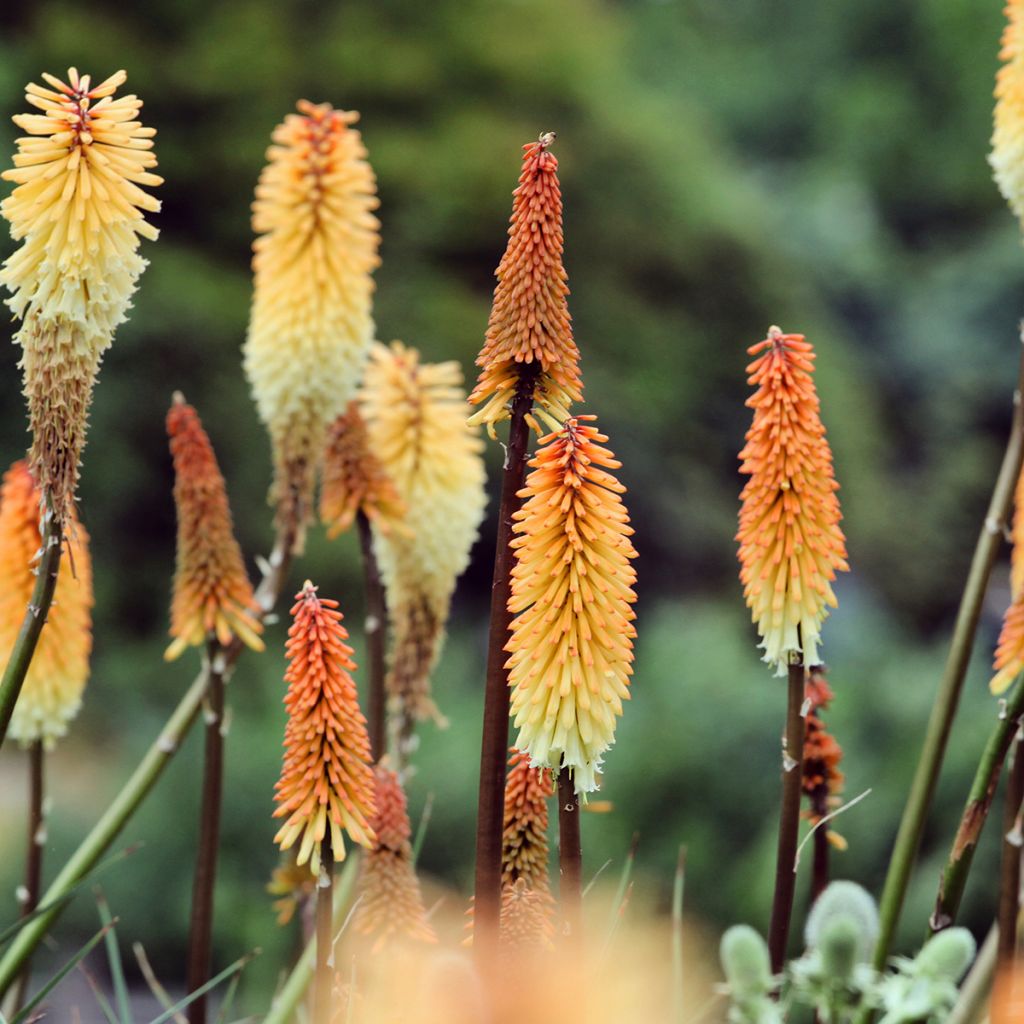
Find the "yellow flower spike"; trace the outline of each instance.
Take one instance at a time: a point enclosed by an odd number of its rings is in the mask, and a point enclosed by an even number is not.
[[[295,515],[304,523],[311,511],[315,477],[324,449],[328,425],[344,411],[357,386],[374,333],[372,317],[373,271],[379,264],[376,182],[359,132],[352,127],[359,114],[301,100],[297,114],[291,114],[275,129],[253,203],[254,257],[254,294],[243,360],[261,418],[270,430],[275,462],[275,484],[272,494],[280,523]]]
[[[92,389],[101,360],[126,312],[146,262],[137,253],[140,237],[155,240],[158,231],[144,220],[144,212],[157,212],[161,204],[140,186],[159,186],[163,180],[149,170],[156,165],[152,139],[156,130],[144,127],[138,119],[142,103],[134,94],[113,98],[128,76],[121,70],[96,87],[73,68],[68,71],[69,84],[49,75],[42,76],[51,88],[28,84],[25,100],[40,113],[17,115],[13,120],[27,135],[18,139],[14,167],[1,175],[17,187],[0,205],[0,212],[9,221],[12,237],[21,244],[0,269],[0,281],[13,295],[5,301],[22,324],[15,338],[23,350],[21,363],[33,437],[30,463],[59,520],[66,520],[73,505]]]
[[[476,430],[466,425],[467,408],[460,369],[455,362],[431,364],[421,362],[417,351],[396,341],[389,347],[374,345],[360,397],[360,408],[367,425],[370,447],[382,463],[406,507],[409,533],[375,531],[375,548],[386,590],[393,640],[387,686],[392,706],[410,721],[440,716],[430,695],[430,673],[438,656],[453,589],[465,567],[482,518],[486,501],[482,442]]]
[[[994,127],[989,158],[998,187],[1018,219],[1024,223],[1024,1],[1010,0],[1005,9],[1008,22],[1004,29],[999,56],[1003,63],[997,74],[995,93]]]
[[[541,439],[542,446],[530,462],[532,469],[520,494],[526,502],[514,516],[515,554],[509,610],[515,615],[507,648],[512,717],[519,732],[515,747],[528,753],[534,765],[571,769],[577,794],[595,790],[602,755],[614,741],[615,722],[628,695],[633,662],[635,557],[628,514],[620,496],[626,490],[609,471],[621,465],[603,444],[608,439],[589,423],[594,416],[568,419],[561,430]]]
[[[11,719],[10,734],[25,745],[41,740],[49,748],[66,733],[68,724],[78,712],[88,676],[92,639],[91,610],[93,606],[92,576],[88,534],[71,512],[71,527],[62,555],[54,599]],[[0,492],[0,660],[12,649],[35,583],[33,567],[42,543],[39,527],[41,496],[25,461],[16,462],[6,474]]]

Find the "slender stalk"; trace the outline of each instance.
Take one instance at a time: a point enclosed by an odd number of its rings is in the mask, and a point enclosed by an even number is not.
[[[579,955],[582,941],[582,861],[580,831],[580,810],[579,801],[569,769],[563,766],[558,775],[559,868],[560,872],[559,895],[560,907],[568,938],[567,945],[572,953]]]
[[[372,759],[375,763],[386,753],[385,698],[386,601],[384,588],[374,550],[371,524],[362,510],[357,513],[357,524],[364,570],[366,594],[366,605],[365,632],[367,645],[369,690],[368,711],[368,726]]]
[[[1014,399],[1014,413],[1009,439],[984,522],[978,538],[959,608],[943,677],[930,715],[923,746],[896,838],[880,903],[880,930],[874,957],[874,968],[881,970],[885,965],[903,902],[922,833],[934,793],[959,700],[989,579],[1010,513],[1014,491],[1024,457],[1024,410],[1021,397],[1024,390],[1024,354],[1023,350]]]
[[[672,1021],[677,1024],[685,1020],[684,1007],[684,961],[683,938],[683,902],[686,866],[686,846],[680,846],[674,880],[672,902],[672,1000],[673,1010]]]
[[[1019,730],[1012,750],[1012,766],[1009,776],[1004,807],[998,915],[998,959],[1000,967],[1009,966],[1016,958],[1018,925],[1020,905],[1021,853],[1021,829],[1019,817],[1024,796],[1024,752]]]
[[[804,719],[802,713],[805,684],[805,672],[802,661],[790,665],[788,671],[788,692],[785,742],[782,771],[782,796],[780,813],[775,886],[769,930],[769,948],[773,973],[781,973],[784,966],[795,889],[796,857],[802,788],[802,762],[804,739]]]
[[[334,862],[330,833],[328,829],[322,843],[320,877],[317,892],[316,915],[316,964],[314,988],[313,1024],[331,1024],[331,995],[333,975],[333,951],[334,939],[333,916]]]
[[[1024,674],[1016,680],[1010,700],[1000,714],[983,751],[945,868],[942,873],[935,908],[929,921],[929,935],[951,925],[955,920],[975,851],[994,797],[1002,767],[1024,711]]]
[[[511,586],[513,515],[522,504],[518,494],[523,485],[527,457],[528,431],[527,417],[531,407],[536,364],[531,362],[521,372],[511,415],[508,445],[504,467],[492,587],[481,752],[476,850],[474,916],[474,950],[481,963],[493,963],[497,952],[500,905],[502,830],[510,703],[505,652],[512,617],[508,607]]]
[[[225,690],[223,673],[211,670],[204,708],[205,731],[204,762],[198,846],[193,884],[187,974],[187,992],[200,990],[210,979],[216,871],[219,847],[223,784],[224,737],[223,733]],[[205,1024],[207,1016],[206,994],[196,997],[188,1008],[188,1024]],[[216,644],[211,644],[211,654],[216,654]]]
[[[812,905],[828,885],[830,872],[830,861],[829,824],[825,823],[815,831],[812,838],[813,851],[811,887],[811,903]],[[812,794],[811,803],[813,813],[818,816],[825,816],[828,812],[827,796],[828,786],[826,781]]]
[[[42,518],[42,547],[33,590],[24,618],[0,681],[0,747],[2,747],[16,703],[26,676],[53,599],[61,558],[63,537],[61,523],[52,515],[48,503]]]

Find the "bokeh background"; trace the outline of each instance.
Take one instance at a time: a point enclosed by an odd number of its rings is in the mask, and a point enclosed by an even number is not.
[[[251,556],[270,546],[269,450],[239,365],[250,296],[250,200],[271,130],[301,97],[356,109],[379,181],[383,242],[376,306],[379,337],[418,345],[429,359],[458,359],[472,376],[524,142],[554,128],[565,201],[566,260],[588,399],[621,458],[640,549],[639,635],[634,693],[608,760],[604,795],[615,809],[583,820],[587,871],[617,872],[634,829],[640,833],[636,906],[665,909],[678,844],[688,844],[687,916],[708,945],[732,921],[767,925],[785,688],[760,662],[736,577],[737,454],[748,422],[745,351],[773,323],[807,334],[819,350],[818,385],[840,482],[852,570],[837,586],[840,605],[824,632],[836,700],[828,721],[846,751],[847,796],[873,792],[837,824],[850,849],[834,858],[835,871],[878,890],[942,664],[956,603],[1008,429],[1024,301],[1024,249],[986,164],[1002,0],[851,0],[841,5],[759,0],[358,0],[152,0],[144,4],[8,0],[0,14],[0,155],[8,167],[24,83],[73,64],[101,78],[123,66],[157,136],[163,207],[134,310],[106,359],[96,394],[80,507],[93,539],[97,595],[94,672],[80,719],[53,759],[49,868],[57,866],[118,787],[194,674],[189,659],[163,664],[175,528],[163,415],[176,387],[200,409],[227,476],[240,540]],[[220,964],[259,944],[265,953],[246,983],[252,1006],[273,982],[293,940],[276,929],[264,886],[276,861],[270,799],[280,760],[283,624],[276,625],[265,656],[245,655],[234,678],[216,955]],[[493,514],[460,587],[435,690],[452,728],[425,731],[409,793],[414,818],[431,792],[435,809],[421,864],[441,884],[469,892]],[[142,940],[165,981],[180,978],[188,916],[200,747],[194,734],[122,840],[146,845],[102,878],[125,940]],[[899,939],[905,949],[919,939],[974,762],[997,710],[986,689],[987,666],[1009,590],[1003,563],[992,583],[962,707]],[[308,575],[341,600],[361,652],[362,589],[354,537],[328,544],[316,530],[293,583]],[[15,915],[26,766],[16,750],[0,755],[0,920]],[[0,343],[0,463],[20,457],[27,443],[16,347]],[[980,933],[993,914],[997,828],[990,828],[974,871],[963,918]],[[86,894],[64,915],[57,957],[95,928],[95,908]],[[489,446],[493,486],[500,451]]]

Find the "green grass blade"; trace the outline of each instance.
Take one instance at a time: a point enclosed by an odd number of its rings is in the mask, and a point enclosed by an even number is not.
[[[189,1005],[196,999],[208,992],[224,981],[241,971],[252,960],[260,954],[261,950],[257,949],[252,952],[240,958],[209,981],[166,1010],[149,1024],[163,1024]]]
[[[121,1024],[132,1024],[132,1019],[130,999],[125,979],[123,967],[116,931],[113,927],[109,906],[101,891],[97,888],[94,892],[101,922],[105,926],[111,926],[105,938],[105,942],[110,974]]]
[[[220,1011],[217,1017],[216,1024],[226,1024],[227,1016],[233,1003],[239,983],[241,979],[241,972],[237,972],[231,979],[224,996]]]
[[[412,848],[412,862],[414,866],[417,862],[424,843],[427,831],[432,815],[434,800],[434,793],[430,791],[427,795],[418,825]]]
[[[677,1023],[683,1021],[683,931],[682,927],[683,917],[683,904],[686,862],[686,845],[680,845],[673,887],[672,908],[672,985],[673,1021]]]
[[[104,994],[96,980],[83,962],[79,968],[87,983],[108,1024],[120,1024],[111,1004]]]
[[[607,951],[613,936],[618,927],[624,902],[627,895],[635,863],[636,855],[640,837],[638,832],[634,832],[631,841],[621,872],[615,896],[611,905],[603,950]]]

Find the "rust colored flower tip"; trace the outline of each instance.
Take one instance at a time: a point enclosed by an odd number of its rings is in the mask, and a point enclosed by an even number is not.
[[[354,929],[361,934],[375,938],[374,951],[378,951],[397,939],[434,943],[437,937],[427,917],[412,858],[411,831],[405,795],[398,774],[380,763],[374,769],[376,785],[376,812],[370,821],[377,838],[362,865],[361,894],[353,922]]]
[[[800,657],[806,665],[819,663],[820,626],[836,601],[831,585],[837,571],[848,569],[831,452],[819,414],[819,402],[813,382],[813,348],[802,335],[786,334],[772,326],[766,339],[747,350],[758,358],[748,366],[748,383],[757,388],[746,404],[755,410],[741,455],[740,472],[750,477],[742,491],[738,533],[740,572],[747,604],[762,641],[764,660],[784,674],[791,657]]]
[[[26,88],[26,101],[40,112],[15,116],[14,123],[27,134],[18,140],[13,168],[1,176],[17,185],[0,207],[20,248],[2,265],[0,281],[13,294],[6,302],[22,324],[14,340],[23,347],[24,392],[28,401],[33,442],[29,461],[58,518],[66,520],[74,498],[92,388],[102,355],[111,343],[115,328],[123,321],[145,262],[137,253],[140,237],[155,239],[158,232],[144,220],[144,213],[159,211],[160,203],[139,186],[158,186],[163,180],[149,170],[156,165],[152,139],[156,132],[137,120],[142,103],[134,94],[113,98],[128,76],[121,70],[95,87],[72,67],[66,82],[44,73],[48,89],[31,82]]]
[[[189,646],[201,646],[212,636],[224,646],[237,637],[254,650],[263,650],[262,624],[256,613],[254,594],[234,532],[224,481],[211,444],[195,410],[177,393],[167,417],[167,429],[175,470],[174,494],[178,520],[176,569],[171,610],[171,635],[174,639],[164,654],[166,660],[176,659]]]
[[[327,536],[332,539],[350,528],[360,511],[382,534],[394,529],[409,532],[404,524],[405,506],[380,460],[370,447],[367,429],[356,402],[351,401],[346,411],[330,427],[324,463],[320,507],[321,520],[328,527]]]
[[[999,57],[1003,63],[997,73],[995,93],[994,127],[989,158],[997,185],[1018,219],[1024,223],[1024,1],[1011,0],[1004,9],[1008,20],[1003,33]]]
[[[595,790],[602,753],[613,743],[615,723],[627,698],[633,658],[635,553],[627,510],[620,496],[626,490],[609,471],[621,465],[603,444],[608,438],[585,422],[596,417],[583,416],[568,420],[560,431],[543,438],[521,496],[527,501],[514,516],[515,561],[509,609],[515,616],[507,649],[512,716],[519,731],[516,746],[527,753],[536,766],[571,768],[577,793]]]
[[[568,416],[571,403],[582,399],[578,349],[574,341],[567,301],[569,291],[563,261],[562,201],[557,171],[558,161],[550,149],[555,133],[543,134],[538,142],[524,145],[523,167],[514,196],[507,249],[496,271],[497,282],[484,346],[476,362],[482,370],[469,402],[483,405],[471,418],[472,423],[486,424],[493,437],[494,424],[507,417],[521,374],[527,369],[535,375],[533,396],[538,412],[556,431]]]
[[[55,597],[11,719],[10,734],[26,746],[40,739],[49,748],[62,736],[79,709],[88,674],[92,640],[91,610],[93,606],[92,576],[88,534],[72,514],[56,586]],[[41,494],[25,461],[16,462],[5,475],[0,493],[0,646],[1,658],[12,650],[35,584],[33,565],[39,555],[42,543],[40,528]]]
[[[379,264],[376,182],[359,132],[353,126],[359,114],[302,101],[274,132],[253,205],[254,255],[254,293],[244,361],[260,416],[270,431],[275,461],[275,483],[272,495],[281,523],[297,515],[303,522],[312,509],[314,478],[324,450],[327,428],[353,397],[375,332],[372,317],[373,272]]]
[[[483,444],[476,429],[466,425],[467,408],[460,369],[455,362],[423,363],[416,350],[395,342],[390,346],[374,345],[360,397],[360,410],[366,422],[370,449],[377,455],[406,507],[408,532],[393,530],[386,534],[375,528],[374,546],[386,589],[392,640],[387,686],[392,706],[406,722],[440,717],[430,694],[430,674],[440,651],[451,599],[458,577],[464,571],[483,516],[486,501]]]
[[[805,736],[802,773],[802,787],[810,806],[802,815],[814,827],[838,804],[843,790],[844,776],[839,767],[843,754],[841,747],[827,729],[820,712],[827,709],[833,697],[822,666],[814,666],[809,672],[805,687],[805,697],[809,706],[805,721]],[[829,828],[826,834],[831,844],[840,849],[846,849],[846,840]]]
[[[356,668],[337,601],[318,597],[316,588],[307,580],[290,612],[294,619],[285,649],[290,664],[284,677],[289,686],[284,701],[289,716],[285,732],[285,752],[281,776],[275,788],[275,817],[287,817],[274,839],[284,851],[302,837],[296,863],[309,865],[313,875],[319,875],[322,844],[329,835],[334,860],[344,860],[343,827],[355,842],[371,849],[376,837],[369,822],[375,812],[374,783],[366,721],[358,706],[356,686],[350,673]]]

